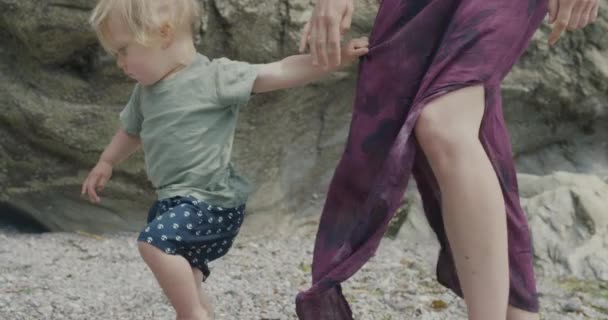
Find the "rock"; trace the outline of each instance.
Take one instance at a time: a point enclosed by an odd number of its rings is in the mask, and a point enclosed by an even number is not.
[[[574,298],[565,302],[562,308],[563,312],[574,313],[580,313],[582,310],[582,303],[579,298]]]
[[[141,154],[117,168],[104,196],[105,200],[100,206],[94,206],[79,198],[80,185],[118,126],[117,116],[128,97],[132,84],[120,74],[111,58],[101,50],[86,22],[93,0],[69,0],[42,3],[31,0],[0,0],[0,158],[0,206],[19,208],[19,212],[36,219],[49,230],[81,230],[93,232],[131,230],[139,228],[155,195],[145,176]],[[599,19],[591,28],[567,34],[554,49],[546,46],[547,26],[537,33],[532,45],[504,84],[504,105],[520,172],[545,175],[558,170],[593,174],[608,178],[607,128],[608,74],[608,47],[603,37],[608,29],[608,13],[601,9]],[[349,127],[356,73],[354,66],[310,86],[255,97],[242,114],[236,136],[234,156],[237,168],[254,182],[256,188],[248,207],[248,213],[257,217],[248,221],[252,229],[276,225],[278,229],[293,222],[293,216],[313,216],[320,212],[331,176],[343,149]],[[201,0],[203,13],[198,40],[199,49],[212,58],[221,56],[254,62],[267,62],[295,53],[300,32],[313,6],[309,0],[274,0],[261,2],[252,0]],[[377,7],[377,0],[358,0],[351,36],[369,34]]]
[[[0,120],[0,206],[19,209],[3,211],[3,215],[24,214],[39,221],[48,231],[79,230],[97,232],[132,230],[142,223],[142,217],[153,199],[141,165],[141,154],[115,172],[114,182],[109,185],[107,194],[111,199],[100,206],[92,206],[79,197],[80,185],[117,127],[116,112],[121,109],[111,106],[123,102],[130,86],[119,74],[111,60],[101,53],[94,34],[86,23],[95,0],[70,0],[58,2],[48,2],[1,0],[0,5],[0,40],[3,48],[0,52],[0,105],[2,109]],[[107,79],[98,82],[95,77]]]
[[[549,48],[546,40],[551,28],[545,24],[535,35],[528,49],[515,67],[505,80],[503,87],[505,114],[518,165],[518,172],[546,175],[556,171],[565,171],[594,174],[605,177],[608,173],[608,99],[608,43],[604,37],[608,29],[608,13],[603,10],[603,16],[593,25],[588,28],[570,33],[553,48]]]
[[[522,206],[528,217],[533,242],[536,272],[553,276],[571,276],[591,280],[608,281],[608,184],[596,176],[561,172],[545,176],[539,176],[523,174],[518,175]],[[409,205],[410,212],[397,237],[407,241],[411,247],[421,246],[428,254],[428,263],[434,263],[438,251],[438,244],[424,216],[417,194],[412,193],[413,205]]]
[[[608,280],[608,185],[596,176],[578,175],[563,172],[559,172],[552,175],[538,178],[525,177],[522,181],[521,186],[522,194],[528,196],[522,200],[523,208],[528,214],[535,251],[535,256],[542,272],[556,273],[563,275],[571,275],[587,279]]]
[[[2,0],[0,4],[0,26],[16,39],[19,47],[43,65],[52,64],[65,64],[78,52],[97,45],[95,34],[90,31],[88,25],[88,16],[96,1],[84,0],[68,0],[49,2]]]
[[[53,307],[49,304],[45,304],[40,306],[37,308],[38,313],[40,313],[43,317],[48,318],[49,318],[52,316],[53,312]]]
[[[0,317],[7,312],[15,320],[46,319],[85,319],[89,320],[112,319],[169,319],[176,317],[169,303],[135,248],[126,244],[135,242],[136,233],[112,235],[103,240],[66,233],[46,233],[39,235],[12,234],[3,244],[7,251],[0,251],[0,283],[4,292],[0,297]],[[237,239],[237,243],[254,243],[259,250],[253,251],[250,246],[233,247],[228,255],[210,264],[212,274],[204,287],[209,290],[218,319],[296,319],[294,301],[296,293],[310,283],[310,272],[303,273],[297,266],[303,261],[310,261],[312,254],[301,249],[313,246],[315,233],[298,236],[279,237],[275,232],[262,236],[255,232],[243,232]],[[434,269],[426,265],[424,253],[410,248],[407,239],[385,239],[373,260],[344,284],[343,291],[349,298],[355,319],[417,319],[428,320],[447,319],[462,320],[467,318],[464,301],[434,282]],[[573,319],[581,313],[591,319],[607,319],[608,309],[601,309],[608,300],[600,281],[577,282],[567,288],[561,279],[539,274],[539,288],[541,296],[541,312],[544,319]],[[74,243],[100,254],[87,260],[78,259],[82,252]],[[106,263],[117,256],[125,257],[111,264]],[[235,307],[234,301],[239,301],[239,307]],[[402,265],[401,261],[408,261],[408,265]],[[39,263],[46,260],[53,263]]]

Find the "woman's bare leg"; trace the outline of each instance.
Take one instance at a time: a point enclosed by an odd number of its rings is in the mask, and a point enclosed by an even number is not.
[[[428,160],[440,186],[442,211],[445,229],[453,254],[459,279],[468,309],[469,320],[506,319],[509,290],[509,279],[506,214],[503,196],[496,174],[479,139],[479,131],[485,107],[484,90],[482,86],[474,86],[448,93],[434,100],[424,108],[415,128],[416,136]]]
[[[507,320],[539,320],[540,318],[538,313],[532,313],[510,306],[509,305],[507,312]]]

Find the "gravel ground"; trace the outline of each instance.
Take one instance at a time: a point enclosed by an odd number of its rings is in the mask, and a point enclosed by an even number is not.
[[[27,234],[5,229],[0,231],[0,319],[14,320],[51,319],[130,319],[174,319],[172,309],[137,252],[135,234],[123,234],[99,237],[90,235],[61,233]],[[212,274],[207,284],[216,306],[217,319],[295,319],[294,306],[295,294],[310,282],[310,269],[308,265],[312,253],[313,231],[284,238],[278,236],[241,234],[227,256],[211,264]],[[412,248],[403,240],[386,239],[374,259],[345,284],[344,290],[352,305],[355,319],[373,320],[416,319],[466,319],[463,302],[435,282],[428,248]],[[539,286],[542,299],[543,319],[608,319],[608,285],[574,280],[562,280],[539,277]]]

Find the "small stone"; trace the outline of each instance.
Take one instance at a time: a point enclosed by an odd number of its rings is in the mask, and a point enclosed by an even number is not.
[[[396,299],[393,301],[387,301],[385,300],[390,306],[396,310],[401,311],[403,311],[411,307],[411,303],[406,300],[402,298],[400,299]]]
[[[582,311],[582,304],[581,300],[577,298],[574,298],[569,300],[562,306],[562,310],[565,312],[573,313],[577,313]]]
[[[431,303],[432,310],[433,309],[437,311],[446,309],[448,307],[447,303],[442,300],[433,300]]]
[[[51,305],[47,304],[39,307],[37,309],[38,312],[48,318],[49,317],[51,316],[53,312],[53,308]]]

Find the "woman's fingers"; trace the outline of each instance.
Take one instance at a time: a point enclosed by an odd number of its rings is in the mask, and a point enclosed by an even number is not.
[[[582,17],[582,14],[585,8],[585,6],[588,0],[576,0],[578,1],[574,1],[574,5],[573,5],[567,29],[570,30],[574,30],[578,28],[578,25]]]
[[[553,24],[555,21],[557,17],[557,14],[559,6],[559,1],[557,0],[549,0],[548,4],[549,22],[551,24]]]
[[[557,14],[553,28],[551,33],[549,36],[549,44],[554,45],[559,39],[561,35],[567,28],[571,18],[572,10],[574,5],[574,1],[566,0],[560,0],[558,6]]]
[[[309,20],[306,24],[302,31],[300,41],[299,48],[299,52],[302,53],[304,52],[308,43],[310,38],[311,28],[311,21]]]
[[[590,16],[590,22],[595,22],[595,21],[597,18],[599,10],[600,2],[596,0]]]

